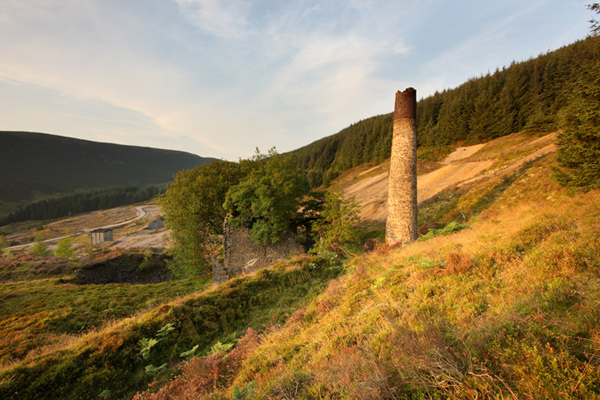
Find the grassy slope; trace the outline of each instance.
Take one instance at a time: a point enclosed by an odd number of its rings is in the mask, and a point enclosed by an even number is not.
[[[471,215],[470,227],[461,231],[416,242],[401,248],[383,249],[353,259],[350,263],[351,272],[331,282],[326,291],[294,315],[283,327],[264,334],[260,343],[244,349],[243,360],[234,363],[224,358],[207,357],[195,359],[182,369],[187,373],[156,394],[139,394],[138,399],[243,398],[251,393],[256,398],[372,399],[379,398],[600,398],[600,318],[597,310],[600,304],[600,195],[598,191],[569,195],[551,179],[553,159],[545,156],[508,177],[501,177],[453,192],[454,199],[435,211],[447,222],[463,215]],[[213,375],[207,374],[210,366],[221,367]]]
[[[99,189],[123,185],[134,185],[157,184],[169,182],[174,174],[180,170],[204,163],[211,160],[188,153],[175,151],[94,142],[40,133],[0,131],[0,192],[3,196],[0,200],[0,214],[7,211],[16,204],[28,202],[53,194],[68,194],[79,189]]]
[[[516,172],[445,192],[420,208],[421,221],[448,222],[469,218],[470,227],[448,235],[435,237],[400,248],[383,248],[350,260],[342,276],[338,267],[318,258],[299,259],[204,292],[197,293],[142,311],[130,318],[109,322],[82,334],[72,334],[5,365],[0,372],[0,398],[24,398],[127,398],[156,378],[152,391],[139,393],[135,399],[251,398],[362,398],[600,398],[600,319],[597,312],[600,301],[600,194],[597,190],[570,196],[551,179],[553,159],[548,156],[526,165]],[[150,350],[148,360],[141,357],[139,340],[157,338],[159,330],[171,323],[175,329]],[[182,365],[180,354],[198,344],[200,356]],[[36,283],[70,291],[58,279]],[[156,375],[145,371],[145,367],[165,365],[168,369]],[[498,142],[497,150],[509,157],[511,144]],[[2,298],[10,300],[19,293],[7,285]],[[33,328],[47,324],[38,318],[27,325]],[[232,350],[214,343],[236,343]],[[260,335],[251,330],[244,334],[248,326],[262,331]],[[170,381],[176,368],[182,372]],[[117,286],[101,290],[125,290]],[[5,324],[17,323],[7,317]]]
[[[285,321],[293,311],[320,292],[326,282],[341,273],[340,267],[316,259],[304,258],[260,273],[253,277],[233,280],[215,289],[204,289],[202,282],[182,281],[148,285],[123,285],[119,284],[78,286],[63,280],[73,268],[62,266],[66,275],[59,279],[44,276],[55,264],[49,261],[16,266],[22,270],[23,280],[1,283],[0,296],[3,306],[0,315],[0,328],[5,335],[1,340],[0,398],[39,399],[95,399],[99,397],[118,398],[129,397],[155,379],[162,380],[168,378],[183,359],[180,354],[197,346],[197,354],[205,354],[217,342],[228,343],[236,340],[250,327],[262,329],[271,324]],[[145,358],[142,354],[140,344],[141,339],[159,339]],[[164,365],[167,369],[158,375],[146,371],[146,367],[159,367]],[[174,329],[161,338],[159,330],[170,325]],[[31,278],[37,273],[43,275],[36,279]],[[55,267],[52,276],[57,274]]]

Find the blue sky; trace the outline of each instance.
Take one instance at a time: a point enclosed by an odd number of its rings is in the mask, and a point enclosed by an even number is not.
[[[468,79],[583,39],[589,32],[589,20],[595,16],[584,6],[591,1],[559,0],[417,0],[255,0],[0,0],[0,130],[37,131],[98,141],[182,150],[201,155],[234,160],[251,156],[257,147],[263,152],[274,146],[281,152],[292,150],[334,133],[359,120],[392,111],[395,92],[413,86],[420,98],[457,86]]]

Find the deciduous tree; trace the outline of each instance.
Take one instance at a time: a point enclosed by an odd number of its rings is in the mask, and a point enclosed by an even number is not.
[[[330,251],[335,253],[339,256],[348,254],[350,246],[357,242],[358,236],[356,225],[359,220],[358,213],[359,205],[351,198],[343,198],[341,190],[332,189],[325,194],[325,200],[323,209],[320,214],[320,218],[313,223],[313,232],[316,243],[312,250],[314,253],[321,253],[325,251]]]
[[[244,226],[250,229],[250,235],[255,243],[265,245],[275,243],[292,228],[294,221],[299,218],[299,206],[302,199],[310,189],[305,172],[301,169],[297,160],[277,154],[272,148],[267,159],[258,160],[251,174],[228,192],[224,206],[227,211],[231,215],[230,222],[233,226]]]
[[[171,229],[172,246],[169,251],[175,259],[172,266],[176,276],[191,274],[203,273],[208,269],[211,253],[214,249],[214,236],[222,233],[225,212],[223,205],[227,191],[240,181],[244,173],[243,166],[239,163],[220,161],[216,161],[192,169],[179,172],[164,194],[160,196],[159,202],[165,217],[165,225]]]

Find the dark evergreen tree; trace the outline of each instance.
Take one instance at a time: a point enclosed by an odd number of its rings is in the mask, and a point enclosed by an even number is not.
[[[565,184],[573,184],[577,186],[600,187],[600,68],[593,68],[598,75],[589,78],[589,82],[580,82],[575,89],[573,103],[566,111],[561,125],[563,129],[559,136],[559,146],[560,150],[558,158],[560,165],[567,168],[562,170],[560,181]]]
[[[594,58],[590,60],[582,67],[581,72],[571,91],[570,103],[563,111],[560,125],[562,129],[559,135],[559,152],[557,157],[560,167],[556,175],[559,182],[566,186],[574,186],[588,189],[595,188],[600,188],[600,35],[598,35],[598,22],[592,20],[592,31],[595,36],[589,39],[596,43]],[[600,13],[600,5],[596,3],[588,7],[592,10]]]

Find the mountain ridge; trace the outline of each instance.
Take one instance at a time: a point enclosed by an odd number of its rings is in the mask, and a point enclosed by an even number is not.
[[[161,185],[169,182],[178,171],[216,160],[209,157],[201,157],[187,152],[139,146],[123,145],[79,139],[45,133],[16,131],[0,131],[0,194],[0,214],[10,211],[21,205],[45,198],[54,197],[80,191],[95,190],[121,186],[134,186]]]

